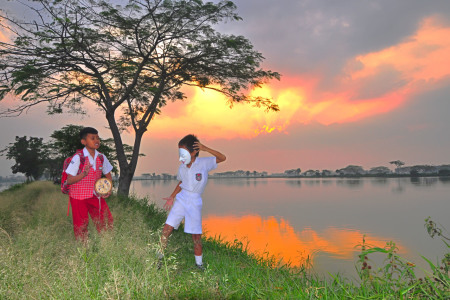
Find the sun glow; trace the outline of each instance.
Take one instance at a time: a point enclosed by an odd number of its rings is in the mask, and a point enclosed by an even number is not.
[[[314,122],[326,125],[337,123],[354,122],[375,115],[392,111],[405,103],[416,94],[431,88],[441,80],[450,75],[450,71],[447,67],[450,63],[450,42],[447,38],[450,34],[450,27],[441,26],[432,18],[427,18],[413,35],[398,44],[376,52],[358,55],[348,61],[341,71],[334,79],[333,84],[325,85],[322,82],[325,75],[320,73],[296,75],[285,74],[279,82],[271,82],[263,87],[252,90],[250,95],[271,98],[280,108],[280,112],[265,112],[261,109],[238,103],[231,109],[227,106],[225,98],[217,92],[195,88],[188,91],[189,97],[185,103],[172,103],[163,109],[163,114],[155,119],[152,125],[153,133],[159,137],[177,137],[187,132],[194,132],[203,137],[212,138],[251,138],[261,134],[288,133],[292,126]]]
[[[203,137],[211,138],[216,137],[232,138],[237,137],[251,138],[259,134],[270,133],[276,131],[282,133],[289,124],[289,120],[293,119],[293,114],[302,106],[301,93],[293,89],[287,89],[279,91],[275,91],[268,86],[252,90],[250,95],[255,97],[260,96],[276,99],[275,101],[280,107],[281,112],[266,112],[261,108],[254,107],[248,104],[235,104],[232,109],[227,105],[225,97],[215,91],[197,88],[192,88],[188,92],[191,96],[188,102],[182,105],[175,103],[170,103],[163,111],[162,115],[155,118],[154,122],[151,126],[154,133],[160,137],[176,137],[187,132],[195,132]],[[294,97],[298,101],[291,101]]]

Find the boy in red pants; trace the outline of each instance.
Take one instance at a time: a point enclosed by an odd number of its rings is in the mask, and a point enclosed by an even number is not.
[[[107,178],[112,179],[111,172],[113,167],[106,157],[97,151],[100,145],[100,140],[97,129],[86,127],[80,131],[81,142],[85,147],[82,154],[75,154],[66,170],[67,176],[67,183],[69,186],[69,193],[73,219],[74,233],[77,240],[85,241],[88,235],[88,232],[89,214],[96,226],[98,232],[100,232],[108,227],[112,227],[113,223],[113,218],[105,199],[95,194],[94,187],[95,182],[104,174]],[[77,175],[81,162],[80,155],[85,155],[83,171]],[[110,193],[104,197],[109,197]]]

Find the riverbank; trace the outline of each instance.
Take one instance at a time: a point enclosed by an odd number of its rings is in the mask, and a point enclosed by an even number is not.
[[[408,277],[384,279],[366,268],[360,272],[361,278],[355,280],[332,275],[334,280],[321,279],[306,268],[291,269],[286,266],[278,266],[277,262],[269,257],[259,258],[247,253],[243,244],[237,241],[230,245],[210,238],[204,241],[204,257],[207,267],[205,272],[199,272],[194,267],[191,238],[180,230],[171,237],[163,270],[157,270],[155,252],[158,247],[159,234],[165,219],[165,214],[147,201],[113,196],[107,200],[115,219],[115,230],[99,236],[91,224],[89,230],[92,236],[86,247],[74,241],[70,216],[66,216],[68,197],[60,193],[59,187],[48,182],[35,182],[30,184],[16,186],[0,194],[0,298],[15,299],[44,298],[71,299],[103,299],[107,298],[160,299],[298,299],[389,298],[396,299],[405,297],[418,298],[422,297],[441,299],[447,295],[440,285],[449,283],[436,283],[434,276],[420,280]],[[354,264],[361,269],[366,262],[364,254],[361,261]],[[398,262],[398,269],[407,267]]]
[[[445,176],[441,176],[437,174],[422,174],[418,175],[402,174],[397,174],[375,175],[371,174],[353,175],[337,175],[323,176],[321,175],[317,176],[313,175],[309,176],[300,175],[290,176],[275,175],[257,176],[231,176],[215,175],[213,174],[208,176],[209,179],[268,179],[272,178],[283,179],[357,179],[372,178],[376,179],[403,178],[411,178],[411,180],[416,180],[422,178],[426,178],[435,177],[440,179],[443,181],[450,181],[450,176],[446,175]],[[153,177],[144,177],[136,176],[132,179],[135,181],[160,180],[164,181],[169,180],[177,180],[176,175],[172,175],[164,178],[160,177],[151,178]]]

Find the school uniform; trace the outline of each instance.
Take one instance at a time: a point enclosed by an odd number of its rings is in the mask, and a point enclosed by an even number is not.
[[[206,186],[208,178],[208,172],[217,168],[216,157],[197,157],[189,169],[185,164],[181,164],[178,171],[177,178],[180,182],[181,191],[176,195],[174,204],[165,223],[177,229],[184,217],[185,220],[184,232],[192,234],[202,234],[202,218],[201,214],[202,206],[202,194]]]
[[[94,187],[96,181],[104,174],[110,173],[113,167],[105,156],[96,151],[93,158],[85,147],[83,153],[86,163],[88,158],[91,166],[88,174],[79,181],[69,186],[69,194],[72,211],[74,231],[76,239],[84,239],[87,235],[87,231],[90,215],[99,232],[106,228],[106,219],[108,227],[113,225],[113,218],[105,199],[95,194]],[[75,155],[66,170],[66,173],[76,177],[80,164],[80,155]],[[103,155],[103,164],[100,158],[100,155]]]

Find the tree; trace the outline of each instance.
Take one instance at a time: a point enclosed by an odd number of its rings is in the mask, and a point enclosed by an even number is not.
[[[294,175],[299,176],[301,172],[301,169],[299,168],[295,169],[291,169],[287,170],[284,171],[285,174],[290,176]]]
[[[365,173],[364,169],[360,166],[352,165],[348,165],[347,167],[340,169],[336,170],[336,174],[337,173],[342,176],[343,175],[357,176],[361,175]]]
[[[405,165],[405,163],[399,160],[395,160],[397,161],[392,161],[388,163],[393,164],[397,167],[398,168],[399,168],[404,165]]]
[[[382,166],[378,166],[380,167],[374,167],[369,170],[369,174],[374,175],[383,175],[390,174],[391,172],[391,171],[388,167]]]
[[[0,151],[8,159],[15,159],[15,164],[11,167],[13,174],[22,173],[27,177],[27,181],[32,181],[41,177],[45,169],[44,162],[46,155],[44,144],[42,138],[30,137],[29,139],[25,136],[21,137],[15,136],[15,143],[10,143],[6,148]]]
[[[49,114],[65,111],[83,113],[83,103],[88,100],[96,104],[104,114],[114,140],[120,171],[118,192],[127,195],[136,169],[142,137],[153,119],[167,102],[186,99],[182,87],[191,86],[214,90],[226,96],[230,107],[236,102],[248,103],[271,110],[277,111],[279,107],[269,99],[261,97],[253,98],[244,93],[250,87],[260,86],[268,80],[281,77],[278,73],[262,69],[260,65],[264,58],[261,53],[254,50],[252,45],[245,37],[218,33],[213,27],[219,22],[241,20],[235,12],[236,7],[232,1],[206,2],[199,0],[130,0],[126,6],[118,6],[103,0],[78,1],[72,0],[39,0],[27,7],[37,15],[34,20],[21,21],[2,13],[0,17],[0,23],[13,37],[13,42],[0,42],[0,99],[11,93],[17,96],[21,104],[0,113],[4,116],[19,115],[25,110],[39,103],[47,103]],[[124,129],[132,129],[135,138],[131,157],[127,159],[121,134]]]

